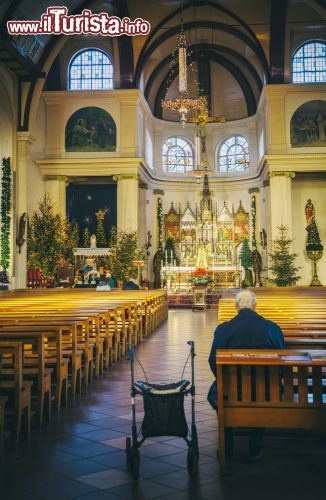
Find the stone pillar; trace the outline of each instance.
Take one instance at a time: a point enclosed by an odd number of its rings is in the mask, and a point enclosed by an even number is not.
[[[35,142],[35,138],[28,132],[17,132],[17,149],[16,172],[16,219],[13,223],[17,225],[22,214],[27,211],[27,195],[28,191],[27,180],[27,172],[28,152],[29,146]],[[21,252],[20,254],[18,248],[15,244],[14,259],[15,263],[13,285],[14,288],[25,288],[27,280],[27,242],[21,247]],[[27,239],[27,235],[26,232],[24,238]]]
[[[287,226],[289,239],[292,239],[293,235],[292,212],[292,188],[291,184],[292,180],[295,176],[295,172],[286,171],[282,172],[270,172],[270,190],[271,222],[272,241],[276,239],[278,235],[278,226]]]
[[[68,180],[68,177],[64,176],[49,176],[45,178],[45,191],[49,196],[51,201],[54,205],[55,210],[56,210],[64,216],[66,215],[66,188]]]
[[[113,180],[117,182],[117,227],[122,230],[129,231],[138,231],[138,192],[139,188],[138,181],[138,174],[121,174],[113,177]]]

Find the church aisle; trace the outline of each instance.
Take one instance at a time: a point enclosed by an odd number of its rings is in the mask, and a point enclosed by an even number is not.
[[[215,413],[211,410],[206,400],[207,391],[212,379],[207,360],[217,316],[216,310],[194,313],[188,310],[170,310],[168,320],[151,338],[136,350],[150,382],[177,381],[181,376],[183,365],[188,353],[187,340],[194,340],[196,348],[196,409],[200,451],[200,474],[197,481],[193,482],[189,479],[186,467],[185,445],[181,439],[163,437],[152,440],[141,447],[140,478],[136,486],[126,472],[124,447],[126,435],[130,434],[130,380],[129,363],[124,361],[104,375],[79,400],[73,403],[41,431],[34,430],[30,444],[22,444],[19,452],[6,452],[4,464],[0,472],[0,500],[50,500],[80,498],[84,500],[137,499],[211,499],[215,498],[231,500],[241,497],[254,499],[291,498],[320,498],[322,489],[322,470],[324,466],[325,452],[316,438],[280,437],[266,437],[263,463],[256,465],[246,463],[247,437],[241,436],[236,439],[236,457],[231,469],[231,475],[220,480],[216,458],[217,438],[217,426]],[[142,417],[142,399],[138,397],[138,417]],[[137,365],[137,378],[144,379],[141,369]],[[190,378],[190,363],[185,376]],[[190,400],[185,405],[188,414]],[[279,492],[284,490],[284,498]]]

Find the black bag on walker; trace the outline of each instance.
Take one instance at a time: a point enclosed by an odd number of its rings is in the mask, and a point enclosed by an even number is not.
[[[137,390],[142,392],[144,403],[144,417],[142,425],[142,433],[144,438],[148,438],[156,436],[173,436],[185,438],[188,433],[188,428],[185,416],[184,407],[185,388],[190,383],[187,381],[182,381],[174,384],[160,385],[150,384],[146,382],[136,382],[136,386]]]

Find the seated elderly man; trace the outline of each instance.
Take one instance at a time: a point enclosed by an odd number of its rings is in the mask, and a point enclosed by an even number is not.
[[[256,302],[256,295],[252,292],[248,290],[243,290],[237,294],[235,303],[238,314],[231,320],[223,323],[216,328],[209,358],[210,368],[216,378],[216,350],[221,349],[284,349],[284,340],[282,332],[279,326],[275,323],[262,317],[255,312]],[[252,462],[256,462],[260,460],[264,429],[252,429],[249,446],[249,456]],[[231,428],[226,428],[226,454],[228,459],[232,458],[233,452],[233,437]]]

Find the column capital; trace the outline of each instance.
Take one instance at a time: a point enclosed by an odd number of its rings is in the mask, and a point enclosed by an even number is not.
[[[67,183],[68,183],[69,179],[68,176],[52,175],[46,175],[45,177],[44,175],[44,180],[47,181],[54,180],[61,181]]]
[[[37,140],[35,136],[33,136],[30,132],[26,131],[21,131],[16,133],[16,138],[18,142],[25,142],[29,144],[33,144]]]
[[[158,189],[154,189],[153,192],[154,195],[157,195],[164,196],[165,192],[164,194],[164,190]]]
[[[270,178],[278,177],[282,177],[291,178],[291,179],[295,178],[296,174],[295,172],[291,171],[273,171],[269,173]]]
[[[113,181],[117,182],[123,180],[129,180],[131,179],[138,180],[139,178],[137,173],[132,173],[130,174],[118,174],[113,176]]]
[[[260,192],[260,188],[259,187],[255,187],[253,188],[249,188],[248,193],[249,194],[259,193]]]
[[[148,184],[143,181],[140,178],[139,181],[139,188],[141,189],[148,190]]]

